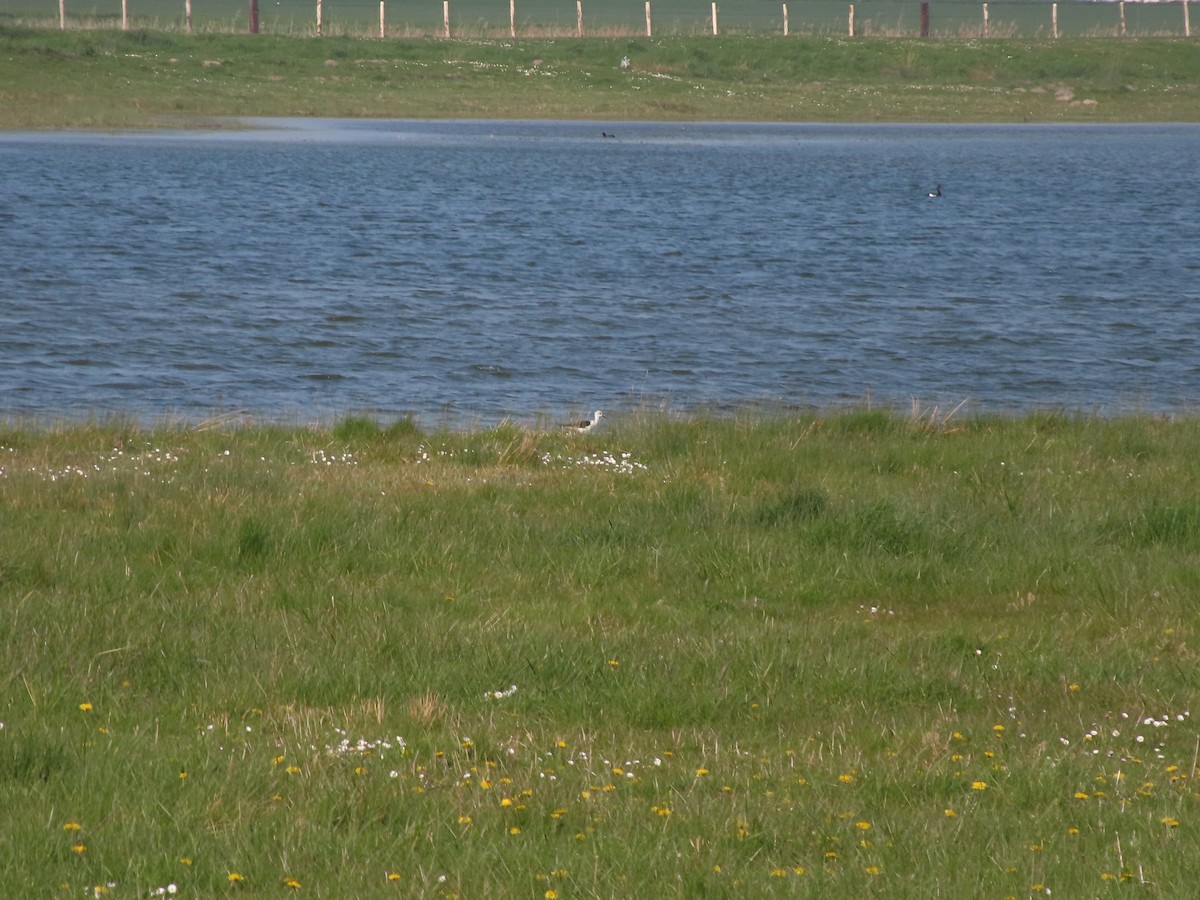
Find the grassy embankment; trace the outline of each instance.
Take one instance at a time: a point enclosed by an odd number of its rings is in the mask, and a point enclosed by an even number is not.
[[[0,28],[0,129],[83,127],[112,128],[202,122],[216,116],[457,117],[704,120],[997,122],[1196,121],[1200,116],[1200,56],[1193,41],[1179,39],[951,40],[737,37],[610,38],[456,41],[429,39],[377,40],[157,32],[69,31]],[[623,55],[633,62],[629,72],[617,67]]]
[[[352,419],[333,428],[141,429],[117,424],[44,429],[9,426],[0,433],[0,607],[5,635],[0,702],[0,882],[7,896],[142,897],[175,883],[183,896],[444,897],[860,897],[1189,896],[1200,851],[1197,739],[1200,419],[897,416],[864,410],[826,416],[630,417],[593,436],[530,432],[507,426],[471,434],[432,433]]]

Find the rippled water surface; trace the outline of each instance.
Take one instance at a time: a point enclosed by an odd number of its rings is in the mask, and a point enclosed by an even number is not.
[[[831,405],[864,400],[1021,411],[1038,407],[1192,411],[1200,398],[1200,126],[794,126],[506,122],[280,121],[213,133],[0,135],[0,415],[74,416],[110,412],[198,420],[233,409],[271,418],[325,419],[354,411],[446,422],[480,422],[667,403],[677,410],[758,402]]]

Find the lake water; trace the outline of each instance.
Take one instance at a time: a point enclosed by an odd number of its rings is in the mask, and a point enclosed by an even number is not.
[[[428,424],[489,424],[505,417],[531,421],[603,408],[610,417],[642,406],[723,410],[750,403],[833,406],[864,401],[1017,412],[1046,407],[1102,411],[1194,412],[1200,400],[1200,126],[868,126],[269,120],[239,131],[96,134],[0,134],[0,415],[61,418],[110,413],[194,421],[232,411],[278,420],[323,420],[365,411],[386,420],[409,414]]]

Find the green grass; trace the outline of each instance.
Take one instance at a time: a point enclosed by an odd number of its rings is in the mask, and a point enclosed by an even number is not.
[[[1179,39],[968,40],[856,39],[825,37],[635,37],[475,40],[323,38],[105,30],[67,31],[0,27],[0,129],[115,128],[208,124],[221,116],[318,116],[388,118],[556,118],[601,120],[674,120],[1015,122],[1196,121],[1200,108],[1200,57],[1191,41]],[[633,65],[627,72],[617,66],[626,55]]]
[[[859,0],[855,5],[856,34],[863,36],[917,37],[920,26],[920,0]],[[517,0],[515,7],[516,29],[519,37],[563,37],[577,35],[577,6],[569,0]],[[645,34],[645,12],[642,0],[583,0],[583,29],[588,36],[632,36]],[[723,0],[718,5],[718,25],[722,34],[782,35],[784,14],[778,0]],[[989,3],[990,35],[996,37],[1048,37],[1051,31],[1050,3],[1023,0]],[[452,0],[450,7],[452,33],[457,37],[510,37],[509,4],[503,0]],[[652,0],[653,33],[658,36],[711,35],[711,5],[704,0]],[[389,0],[384,10],[389,37],[442,36],[444,5],[436,0]],[[1118,37],[1120,18],[1116,3],[1064,2],[1059,4],[1059,34],[1065,37]],[[379,31],[379,0],[326,0],[322,5],[323,34],[377,38]],[[843,0],[807,0],[789,3],[789,34],[847,35],[849,4]],[[316,34],[316,4],[310,0],[260,0],[260,32],[295,36]],[[930,35],[942,38],[972,38],[982,36],[982,4],[973,0],[941,0],[930,5]],[[1184,18],[1177,3],[1129,3],[1124,11],[1127,36],[1184,36]],[[248,0],[192,0],[192,28],[201,33],[225,33],[249,30]],[[185,0],[129,0],[126,4],[131,29],[185,31]],[[119,28],[122,24],[120,0],[65,0],[67,28]],[[54,0],[6,0],[0,11],[0,25],[58,28],[60,11]]]
[[[1200,556],[1200,418],[898,415],[866,409],[815,416],[748,411],[726,419],[630,415],[587,437],[504,426],[462,434],[350,418],[331,427],[144,427],[131,423],[0,427],[0,610],[5,635],[0,700],[0,882],[9,896],[144,896],[173,882],[184,896],[289,894],[318,897],[1031,896],[1188,895],[1198,852],[1196,599]]]

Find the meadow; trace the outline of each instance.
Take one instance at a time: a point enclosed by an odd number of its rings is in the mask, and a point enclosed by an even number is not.
[[[364,118],[513,118],[618,121],[638,120],[828,122],[1194,122],[1200,110],[1200,58],[1192,41],[1176,38],[1010,38],[936,40],[763,35],[646,37],[640,36],[440,39],[428,37],[376,39],[348,36],[313,37],[101,28],[62,31],[0,24],[0,130],[77,128],[214,127],[226,116],[314,116]]]
[[[744,410],[721,416],[616,411],[591,435],[505,423],[464,433],[356,418],[311,427],[221,419],[195,426],[120,421],[0,425],[0,604],[4,633],[0,714],[0,883],[6,896],[619,897],[868,897],[1189,896],[1200,850],[1197,611],[1200,545],[1200,418],[1051,412],[998,416],[915,407],[911,410]]]
[[[576,37],[581,11],[585,36],[636,37],[645,35],[644,0],[583,0],[581,9],[571,0],[515,0],[512,22],[507,0],[450,0],[451,36],[462,38],[510,37],[513,25],[519,37]],[[186,31],[188,0],[62,0],[68,29],[120,28],[123,7],[131,29]],[[853,4],[855,35],[865,37],[914,37],[920,33],[920,0],[861,0]],[[1053,24],[1050,3],[1028,0],[989,2],[988,34],[997,37],[1050,37]],[[783,4],[774,0],[723,0],[718,5],[718,31],[730,35],[783,35]],[[1061,2],[1057,13],[1060,37],[1121,37],[1121,11],[1117,2]],[[385,0],[385,28],[388,37],[444,37],[443,3],[438,0]],[[788,4],[788,32],[793,35],[847,36],[849,32],[849,3],[844,0],[805,0]],[[653,36],[712,35],[711,3],[707,0],[651,0]],[[379,0],[322,0],[322,35],[369,37],[379,36]],[[262,33],[310,37],[316,33],[316,0],[259,0],[259,26]],[[1185,18],[1178,2],[1130,2],[1124,8],[1125,36],[1184,36]],[[931,37],[964,39],[983,36],[982,4],[973,0],[935,0],[929,5]],[[248,0],[191,0],[192,31],[210,33],[246,32],[250,26]],[[0,11],[0,24],[46,27],[59,27],[59,5],[53,0],[6,0]]]

